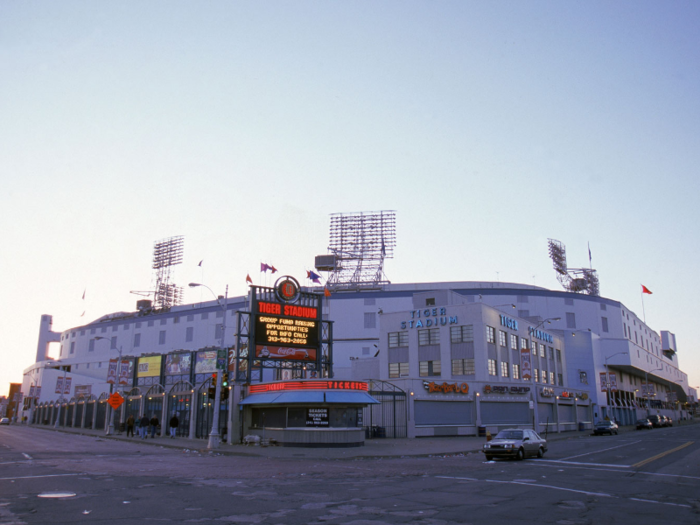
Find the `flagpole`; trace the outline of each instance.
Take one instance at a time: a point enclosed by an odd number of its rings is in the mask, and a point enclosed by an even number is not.
[[[642,287],[641,296],[643,310],[643,314],[644,324],[646,325],[645,309],[644,302],[644,290]]]

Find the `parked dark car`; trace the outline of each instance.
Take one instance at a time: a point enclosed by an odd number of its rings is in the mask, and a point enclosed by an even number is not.
[[[652,423],[653,427],[658,428],[660,428],[664,426],[664,422],[663,417],[655,414],[651,415],[646,418]]]
[[[665,426],[672,427],[673,427],[673,421],[670,417],[664,416],[665,420]]]
[[[652,429],[653,427],[652,423],[647,419],[645,418],[643,419],[638,419],[636,422],[636,428],[637,430],[648,429]]]
[[[538,435],[534,430],[526,429],[507,429],[499,432],[494,439],[488,442],[484,445],[482,450],[487,461],[497,457],[507,457],[521,460],[529,456],[542,457],[547,450],[547,444],[546,440]]]
[[[607,434],[613,435],[613,434],[617,435],[619,428],[617,424],[613,421],[603,420],[596,424],[594,428],[594,435],[598,435]]]

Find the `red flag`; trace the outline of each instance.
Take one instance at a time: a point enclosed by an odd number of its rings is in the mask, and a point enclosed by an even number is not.
[[[651,295],[652,293],[648,288],[643,285],[642,286],[642,293],[650,294]]]
[[[324,287],[324,296],[326,297],[330,297],[331,295],[331,293],[327,287]]]
[[[249,274],[246,277],[246,282],[252,284],[253,284],[253,282]]]

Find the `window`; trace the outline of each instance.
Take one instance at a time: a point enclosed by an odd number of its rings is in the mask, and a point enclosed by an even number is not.
[[[450,337],[452,343],[469,342],[473,342],[473,325],[466,325],[462,326],[454,326],[450,328]]]
[[[123,325],[123,330],[127,330],[129,329],[129,325],[128,323]]]
[[[561,350],[557,349],[556,350],[556,360],[561,363]]]
[[[499,331],[499,345],[502,347],[507,347],[507,336],[506,332],[502,331]]]
[[[488,372],[490,376],[496,376],[497,374],[497,364],[495,359],[488,359]]]
[[[388,334],[388,342],[389,348],[404,347],[408,346],[408,331],[403,331],[401,332],[394,332]]]
[[[606,311],[607,309],[606,305],[601,303],[600,306],[600,310]]]
[[[180,322],[180,318],[179,316],[175,316],[173,319],[173,323],[176,324],[178,324]]]
[[[165,344],[166,338],[166,331],[162,330],[159,333],[159,343],[157,344],[161,345]]]
[[[452,361],[452,375],[475,375],[475,370],[474,359],[456,359]]]
[[[139,347],[140,345],[141,334],[139,333],[135,333],[134,336],[134,341],[133,346],[135,347]]]
[[[135,328],[139,329],[140,327],[141,329],[142,323],[140,322],[136,322],[135,324]]]
[[[425,306],[435,306],[435,298],[426,298]]]
[[[106,327],[102,327],[101,329],[101,333],[106,333],[107,329]]]
[[[574,300],[571,298],[565,298],[565,305],[568,305],[573,306],[574,304]]]
[[[520,377],[520,366],[516,364],[513,364],[512,367],[512,378],[515,379],[519,379]]]
[[[192,342],[193,340],[193,335],[194,327],[190,327],[192,326],[186,328],[186,333],[185,338],[186,336],[186,342]]]
[[[539,345],[539,349],[540,353],[539,354],[542,358],[546,357],[545,350],[545,345],[540,343]]]
[[[539,382],[539,380],[538,369],[534,368],[533,371],[533,378],[534,382]]]
[[[116,332],[118,328],[118,327],[119,326],[115,325],[113,326],[112,327],[112,332]]]
[[[553,347],[548,347],[549,349],[549,358],[550,360],[554,360],[554,351]]]
[[[90,331],[90,333],[94,335],[96,333],[96,329],[94,328],[93,327]]]
[[[521,338],[521,347],[522,349],[526,349],[529,348],[529,343],[527,339],[525,338]]]
[[[512,335],[512,333],[510,337],[511,345],[511,349],[517,350],[518,348],[518,338],[516,335]]]
[[[374,298],[365,298],[364,301],[364,305],[367,306],[374,306],[376,303],[376,299]]]
[[[495,330],[494,328],[490,326],[486,326],[486,329],[487,343],[495,343]]]
[[[85,330],[81,330],[80,332],[80,336],[84,336],[86,332]]]
[[[154,326],[154,322],[153,320],[149,320],[147,324],[148,327],[152,327]]]
[[[201,314],[201,319],[204,320],[208,319],[208,313],[206,312],[202,313]]]
[[[555,383],[555,376],[554,372],[550,371],[550,384],[554,385]]]
[[[541,378],[542,378],[541,382],[545,384],[547,383],[547,372],[546,370],[542,370]]]
[[[75,350],[75,342],[71,342],[70,345],[70,354],[73,354]]]
[[[606,317],[602,317],[601,320],[602,326],[602,330],[603,332],[607,332],[609,331],[608,324],[608,320]]]
[[[404,377],[409,375],[409,363],[389,363],[389,378],[398,378],[404,376]]]
[[[90,339],[89,341],[89,345],[88,350],[89,352],[93,352],[95,348],[95,341],[94,339]]]
[[[110,349],[117,349],[117,338],[116,336],[112,336],[110,340]]]
[[[501,376],[506,378],[509,377],[509,365],[508,363],[503,361],[502,363],[501,361]]]
[[[419,361],[419,374],[421,377],[432,376],[441,376],[441,361]]]
[[[566,318],[567,328],[570,329],[575,329],[576,327],[575,313],[568,312],[567,314],[566,312]]]
[[[214,339],[221,339],[223,335],[223,331],[222,324],[218,324],[214,327],[215,329]]]
[[[560,386],[564,386],[563,383],[563,374],[559,373],[558,374],[558,385]]]
[[[367,329],[372,329],[376,328],[376,313],[372,312],[365,312],[364,315],[364,328]]]
[[[428,329],[424,330],[418,330],[418,342],[419,346],[436,345],[440,343],[439,336],[439,329]]]
[[[216,311],[216,318],[223,318],[223,311]]]

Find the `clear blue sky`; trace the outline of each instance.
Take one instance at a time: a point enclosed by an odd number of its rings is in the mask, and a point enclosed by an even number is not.
[[[0,219],[2,225],[0,395],[34,361],[40,314],[53,314],[55,330],[64,330],[117,310],[133,311],[137,298],[128,291],[150,289],[153,241],[175,235],[185,235],[185,262],[174,275],[179,284],[201,279],[218,292],[245,293],[245,274],[257,279],[260,261],[301,278],[327,246],[330,213],[389,209],[397,211],[397,250],[385,269],[391,281],[495,280],[530,283],[560,290],[547,255],[547,237],[565,242],[571,267],[587,266],[589,241],[603,296],[619,300],[641,316],[640,284],[655,292],[645,298],[646,319],[653,328],[677,333],[681,368],[700,386],[700,359],[696,317],[700,167],[700,2],[624,1],[403,1],[149,2],[4,2],[0,6]],[[201,291],[188,291],[187,301],[199,300]]]

